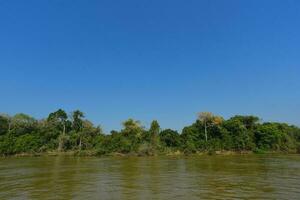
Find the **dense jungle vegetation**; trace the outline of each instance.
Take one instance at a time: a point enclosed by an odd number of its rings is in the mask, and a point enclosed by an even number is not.
[[[300,130],[298,127],[284,123],[261,122],[259,118],[255,116],[235,116],[226,120],[221,117],[208,112],[199,113],[197,120],[191,125],[184,127],[181,133],[175,130],[169,129],[161,130],[158,121],[153,120],[149,129],[145,129],[140,122],[130,119],[122,123],[123,129],[119,131],[112,130],[109,134],[104,134],[100,126],[95,126],[85,118],[84,113],[78,110],[72,112],[70,117],[64,110],[60,109],[50,114],[46,119],[37,120],[32,117],[25,114],[18,114],[11,116],[4,114],[0,115],[0,155],[4,156],[27,153],[28,154],[37,154],[49,152],[74,152],[79,155],[83,152],[89,155],[97,155],[122,154],[145,155],[170,154],[176,152],[187,154],[204,152],[213,153],[217,151],[252,152],[263,152],[267,151],[278,152],[291,152],[295,153],[300,151]]]

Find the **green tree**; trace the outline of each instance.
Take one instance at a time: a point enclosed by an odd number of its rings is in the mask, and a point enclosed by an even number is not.
[[[61,109],[58,110],[52,113],[50,113],[47,119],[47,122],[52,125],[56,128],[60,130],[61,130],[61,135],[60,133],[59,140],[58,151],[62,151],[64,149],[64,145],[66,138],[66,126],[68,117],[65,111]]]
[[[9,133],[5,134],[7,135],[0,136],[0,155],[11,155],[16,153],[15,150],[15,146],[16,138],[13,134]]]
[[[71,145],[73,145],[69,148],[75,147],[80,149],[78,150],[87,149],[91,149],[96,146],[98,145],[94,143],[96,142],[95,138],[98,136],[103,134],[102,131],[101,127],[94,127],[94,126],[91,122],[87,120],[83,120],[81,129],[78,133],[74,131],[71,137]]]
[[[10,132],[16,136],[19,136],[25,134],[30,133],[36,130],[37,126],[37,121],[32,117],[28,115],[22,113],[18,113],[12,117],[8,117],[9,123],[9,124],[8,132]]]
[[[293,139],[292,137],[296,130],[291,127],[286,124],[274,123],[265,123],[260,126],[259,126],[255,132],[255,140],[258,147],[258,148],[266,150],[287,151],[291,150],[296,149],[297,143],[297,142],[294,137]]]
[[[12,131],[11,130],[13,127],[13,117],[7,114],[1,114],[0,117],[0,132],[4,133],[8,133]]]
[[[6,134],[8,132],[9,126],[9,119],[4,115],[0,115],[0,136]]]
[[[201,135],[199,130],[194,124],[190,126],[188,126],[183,128],[182,132],[181,137],[183,141],[183,148],[186,153],[193,153],[197,151],[200,147],[202,143],[201,142]],[[205,148],[204,146],[203,148]]]
[[[37,134],[26,134],[16,138],[15,145],[14,144],[15,148],[14,151],[17,153],[24,153],[28,152],[33,153],[39,152],[41,147],[41,141]]]
[[[200,114],[199,112],[198,118],[200,122],[204,125],[205,139],[206,143],[208,140],[208,128],[216,125],[220,125],[223,121],[223,118],[218,116],[213,115],[211,112],[201,112]]]
[[[72,127],[75,132],[78,136],[79,144],[78,143],[79,149],[80,151],[82,147],[82,141],[84,133],[82,130],[83,130],[83,126],[84,120],[83,122],[84,114],[84,113],[78,110],[75,110],[72,114],[73,121],[72,123]]]
[[[181,134],[176,131],[169,129],[161,131],[158,121],[152,121],[150,128],[146,131],[139,121],[129,119],[122,123],[123,127],[121,131],[111,131],[111,134],[106,135],[102,132],[101,127],[95,127],[91,122],[86,119],[81,111],[77,110],[72,113],[72,120],[68,120],[66,112],[61,109],[49,114],[47,119],[37,120],[30,116],[22,113],[11,116],[0,114],[0,155],[12,155],[18,153],[34,153],[57,149],[60,151],[65,150],[93,150],[87,152],[95,152],[99,155],[108,154],[113,152],[128,153],[137,153],[140,155],[154,155],[158,151],[167,152],[169,151],[182,150],[186,153],[193,153],[201,151],[213,152],[217,150],[232,150],[236,151],[251,150],[259,150],[293,152],[300,152],[300,128],[283,123],[260,123],[259,118],[255,116],[245,116],[237,115],[227,120],[207,112],[200,114],[198,119],[191,125],[184,127]]]
[[[124,122],[123,123],[123,128],[121,131],[121,133],[122,137],[120,138],[121,148],[122,153],[136,152],[138,149],[141,142],[142,136],[145,131],[143,127],[141,125],[139,121],[136,121],[132,119],[129,119]]]
[[[169,147],[179,148],[181,145],[181,140],[180,136],[178,132],[171,129],[167,129],[162,131],[161,131],[159,135],[160,139],[160,140],[164,146]]]
[[[255,116],[245,116],[237,115],[233,117],[232,116],[231,120],[237,120],[244,124],[244,126],[248,129],[252,129],[252,130],[257,126],[259,122],[259,118]]]
[[[255,148],[255,144],[253,138],[252,132],[248,130],[247,129],[245,125],[240,121],[236,119],[232,119],[225,121],[223,125],[225,127],[229,134],[231,138],[231,145],[230,145],[233,150],[240,150],[238,151],[245,150],[252,150]]]
[[[150,143],[153,148],[156,148],[158,144],[158,136],[160,132],[160,126],[158,122],[159,121],[153,120],[155,121],[152,121],[149,131],[150,139]]]

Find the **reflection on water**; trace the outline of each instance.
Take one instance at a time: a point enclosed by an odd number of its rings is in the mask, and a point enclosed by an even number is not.
[[[202,156],[173,158],[167,157],[140,158],[136,157],[126,158],[94,158],[60,157],[4,158],[0,158],[0,199],[108,199],[231,199],[235,198],[248,199],[300,199],[300,155],[294,155],[268,156],[247,155],[243,156]]]

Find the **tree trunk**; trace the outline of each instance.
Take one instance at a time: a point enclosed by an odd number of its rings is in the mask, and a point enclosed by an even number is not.
[[[66,127],[64,122],[63,127],[63,136],[65,136]]]

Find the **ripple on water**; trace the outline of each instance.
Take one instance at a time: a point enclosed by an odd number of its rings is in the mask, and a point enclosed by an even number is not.
[[[57,157],[19,158],[0,158],[0,199],[179,199],[233,199],[237,198],[246,199],[300,199],[300,160],[298,155],[264,156],[249,155],[247,156],[209,156],[178,158],[159,157],[151,158],[91,158]]]

